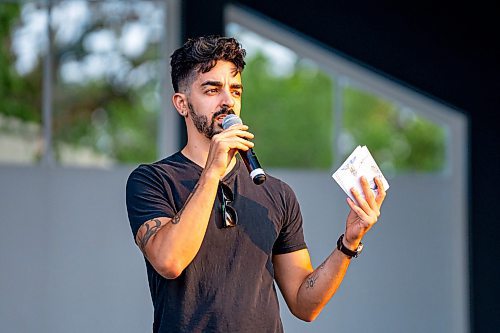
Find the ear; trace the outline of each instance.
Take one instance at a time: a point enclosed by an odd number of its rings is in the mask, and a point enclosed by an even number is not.
[[[182,117],[186,117],[188,114],[188,110],[189,110],[188,106],[188,102],[187,95],[182,93],[175,93],[172,97],[172,102],[177,111]]]

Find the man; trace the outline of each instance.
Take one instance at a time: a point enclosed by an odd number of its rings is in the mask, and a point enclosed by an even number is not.
[[[378,219],[385,194],[380,179],[374,179],[379,189],[377,196],[370,188],[366,179],[361,179],[364,195],[353,191],[357,204],[348,199],[350,209],[345,230],[332,254],[317,268],[313,269],[303,235],[301,214],[295,195],[288,185],[269,175],[263,185],[254,185],[237,154],[238,150],[245,151],[253,147],[252,136],[246,125],[234,125],[224,131],[221,125],[224,117],[232,113],[240,115],[243,87],[241,81],[245,52],[235,39],[210,36],[190,40],[173,53],[171,61],[174,92],[172,101],[177,111],[185,120],[188,139],[186,146],[179,152],[159,162],[139,166],[130,176],[127,185],[127,205],[130,223],[136,242],[145,256],[150,289],[154,307],[153,332],[283,332],[276,293],[273,282],[276,281],[291,312],[300,319],[310,321],[315,319],[340,285],[351,259],[359,250],[362,238]]]

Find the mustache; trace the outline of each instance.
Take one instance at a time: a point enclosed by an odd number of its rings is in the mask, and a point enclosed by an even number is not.
[[[214,113],[212,119],[215,120],[218,116],[223,115],[235,114],[235,113],[232,109],[225,107],[223,107],[218,111]]]

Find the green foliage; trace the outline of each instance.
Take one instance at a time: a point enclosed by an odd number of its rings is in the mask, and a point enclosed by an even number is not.
[[[134,163],[156,160],[157,119],[159,114],[151,111],[142,101],[145,96],[150,97],[155,88],[152,84],[139,90],[127,89],[118,91],[112,86],[102,81],[88,83],[84,85],[66,85],[59,87],[60,96],[57,100],[56,115],[54,122],[54,137],[56,142],[70,143],[76,146],[91,147],[97,152],[124,163]]]
[[[406,126],[402,131],[403,136],[405,137],[411,149],[411,153],[408,154],[406,158],[401,158],[396,160],[396,169],[401,170],[430,171],[438,171],[443,169],[445,162],[445,143],[446,135],[445,130],[421,118],[417,118],[411,123]]]
[[[375,95],[350,87],[344,90],[344,124],[347,131],[353,138],[355,145],[367,145],[374,156],[374,158],[393,170],[406,171],[421,171],[428,172],[437,171],[443,168],[445,160],[445,133],[444,129],[408,111],[403,110],[392,103]]]
[[[271,73],[269,60],[260,53],[248,60],[243,76],[245,91],[243,99],[243,117],[255,136],[256,149],[262,164],[271,167],[328,169],[332,168],[333,116],[333,84],[327,75],[317,70],[303,65],[299,62],[289,76],[278,76]],[[445,133],[444,129],[406,110],[402,110],[394,104],[380,97],[349,86],[344,90],[343,121],[343,131],[350,135],[352,147],[342,147],[346,155],[339,158],[344,159],[358,145],[367,145],[377,161],[388,171],[409,171],[430,172],[442,170],[445,160]]]
[[[29,75],[25,77],[21,77],[14,68],[15,58],[11,51],[12,37],[13,30],[18,20],[20,11],[20,5],[15,3],[5,3],[0,5],[0,108],[0,112],[5,115],[17,118],[26,121],[41,122],[41,71],[39,67]]]
[[[127,56],[118,48],[110,52],[119,53],[120,71],[102,72],[100,77],[92,79],[87,78],[77,83],[64,82],[60,70],[65,59],[73,59],[81,64],[86,62],[87,58],[100,55],[87,50],[85,46],[86,38],[92,34],[106,31],[112,34],[118,42],[127,24],[136,23],[139,18],[130,3],[123,3],[118,15],[111,20],[111,13],[106,13],[106,7],[101,4],[95,3],[89,5],[94,14],[92,21],[85,26],[80,36],[71,42],[57,45],[56,67],[58,71],[55,100],[54,137],[57,142],[69,143],[78,146],[91,147],[98,153],[111,158],[118,162],[126,163],[150,162],[157,159],[157,134],[158,107],[150,104],[155,95],[158,78],[148,78],[147,82],[137,84],[130,79],[131,73],[141,68],[158,67],[158,42],[147,40],[147,47],[141,54],[135,57]],[[105,61],[108,66],[116,65],[109,62],[105,57],[100,57],[101,61]]]
[[[141,101],[141,96],[148,96],[152,94],[144,90],[133,92],[130,97],[132,99],[130,103],[123,99],[115,101],[109,105],[109,126],[107,132],[113,144],[113,151],[117,160],[129,163],[135,163],[138,161],[151,162],[157,159],[158,116],[158,113],[147,108]]]
[[[296,64],[295,69],[290,76],[277,76],[270,73],[269,68],[269,61],[262,54],[258,54],[254,57],[247,60],[247,65],[243,74],[243,81],[244,87],[242,116],[255,136],[256,151],[262,164],[268,167],[309,168],[329,168],[332,161],[332,143],[333,139],[332,120],[332,83],[329,77],[321,72],[300,63]]]
[[[70,42],[56,45],[54,83],[54,114],[53,133],[55,145],[66,144],[78,147],[90,147],[99,154],[107,156],[119,162],[133,163],[156,160],[158,108],[154,104],[157,79],[149,79],[140,85],[123,79],[139,68],[157,68],[159,40],[149,40],[143,53],[137,57],[122,56],[122,61],[127,63],[120,72],[78,82],[64,82],[61,71],[64,61],[71,59],[81,64],[89,54],[85,47],[86,36],[110,28],[118,39],[123,27],[134,15],[123,16],[110,26],[108,21],[110,14],[97,3],[92,3],[93,21],[81,27],[81,35]],[[244,91],[242,117],[255,135],[256,151],[263,165],[272,168],[292,168],[331,169],[333,157],[333,105],[334,87],[331,77],[299,60],[287,75],[273,75],[271,62],[266,56],[258,53],[247,60],[247,66],[243,74]],[[350,136],[352,147],[341,147],[344,153],[349,153],[357,145],[367,145],[378,162],[391,170],[432,172],[442,169],[445,161],[445,130],[380,97],[349,87],[343,91],[343,131]],[[26,121],[41,122],[42,69],[39,60],[37,67],[25,76],[20,76],[15,69],[16,60],[11,50],[14,30],[19,21],[20,4],[1,3],[0,11],[0,113]]]
[[[126,15],[109,21],[110,14],[105,12],[105,3],[88,4],[94,14],[90,23],[80,26],[82,32],[71,41],[61,42],[56,39],[54,49],[53,114],[53,136],[56,155],[60,158],[61,148],[68,145],[75,148],[90,148],[98,155],[106,156],[118,162],[133,163],[156,160],[157,156],[157,106],[151,104],[157,87],[154,79],[141,84],[124,80],[131,72],[142,66],[156,66],[158,55],[158,42],[148,42],[147,47],[141,55],[130,59],[122,53],[122,62],[128,62],[130,66],[123,65],[121,72],[92,79],[83,79],[79,83],[65,82],[61,70],[66,60],[71,59],[81,64],[85,63],[86,57],[96,55],[86,50],[85,41],[90,34],[102,31],[108,26],[119,39],[125,24],[139,19],[134,15]],[[2,4],[0,6],[0,40],[2,48],[0,52],[0,113],[26,121],[41,122],[42,69],[39,60],[37,67],[22,78],[15,69],[15,57],[12,51],[12,43],[15,29],[19,25],[21,4]],[[134,7],[130,4],[122,4],[124,12],[133,13]],[[59,34],[57,29],[64,30],[64,26],[56,26],[54,34]],[[143,102],[148,97],[148,103]],[[39,11],[44,11],[42,6]]]

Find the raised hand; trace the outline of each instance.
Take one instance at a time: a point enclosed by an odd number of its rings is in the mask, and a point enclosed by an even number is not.
[[[218,134],[214,135],[211,141],[209,152],[205,168],[214,172],[219,176],[222,177],[235,154],[239,150],[246,151],[254,146],[253,142],[248,140],[253,139],[254,135],[247,131],[249,126],[243,125],[234,125]]]
[[[365,177],[360,177],[360,182],[363,190],[364,196],[353,188],[351,191],[357,202],[357,204],[349,198],[347,198],[347,203],[351,209],[347,217],[344,241],[345,246],[353,250],[356,249],[361,240],[366,233],[377,221],[380,215],[380,209],[386,195],[382,181],[377,177],[373,178],[377,186],[377,197],[374,193]]]

